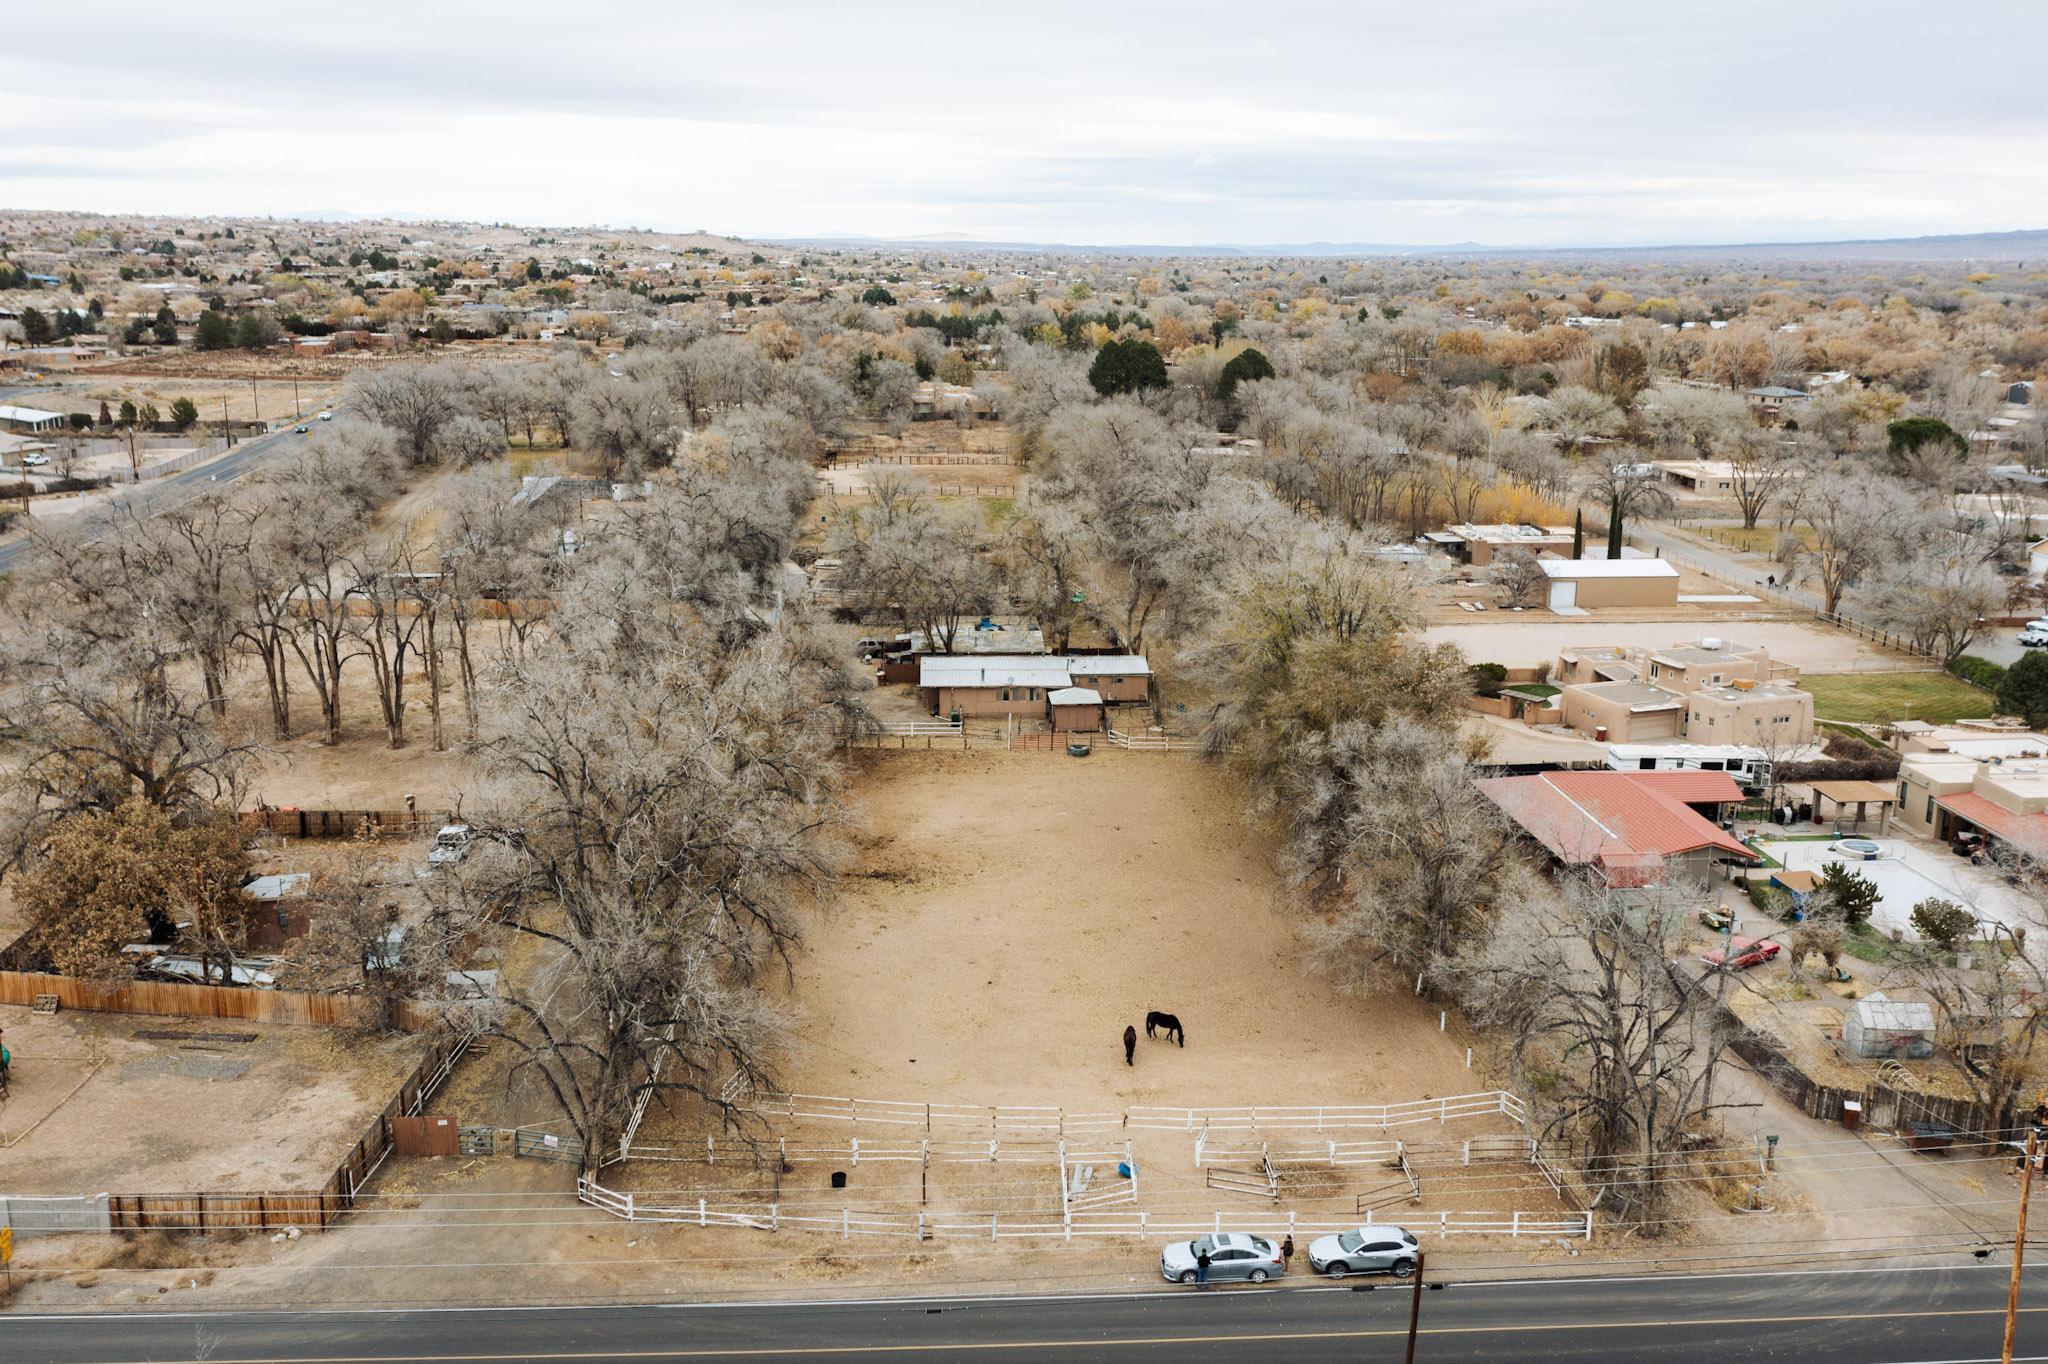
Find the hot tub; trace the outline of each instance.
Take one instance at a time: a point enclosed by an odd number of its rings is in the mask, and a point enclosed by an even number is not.
[[[1882,852],[1881,846],[1876,840],[1864,838],[1852,837],[1837,839],[1830,846],[1830,851],[1860,860],[1878,860]]]

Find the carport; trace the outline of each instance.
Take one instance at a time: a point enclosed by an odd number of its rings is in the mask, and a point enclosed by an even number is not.
[[[1868,806],[1878,806],[1879,830],[1880,837],[1888,831],[1889,815],[1898,798],[1895,790],[1887,785],[1867,780],[1842,780],[1838,781],[1818,781],[1811,783],[1815,801],[1815,823],[1826,823],[1824,800],[1835,806],[1835,826],[1843,827],[1842,813],[1852,803],[1856,808],[1855,818],[1847,827],[1859,830],[1868,818]]]

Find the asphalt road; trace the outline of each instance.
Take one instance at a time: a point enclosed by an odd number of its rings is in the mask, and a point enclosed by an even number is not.
[[[605,1307],[0,1317],[0,1358],[12,1364],[208,1360],[215,1364],[482,1361],[747,1360],[811,1357],[873,1362],[920,1357],[1086,1362],[1173,1360],[1395,1361],[1402,1359],[1411,1292],[1390,1283],[1371,1289],[1250,1287],[1075,1298]],[[1653,1359],[1796,1360],[1806,1364],[1996,1360],[2008,1275],[2002,1264],[1963,1262],[1969,1267],[1457,1284],[1424,1294],[1417,1360],[1613,1362]],[[2016,1358],[2048,1359],[2048,1288],[2030,1284],[2023,1298]]]
[[[213,488],[232,483],[265,460],[305,439],[289,427],[262,436],[245,439],[217,458],[142,485],[140,489],[120,495],[146,495],[159,508],[171,506]],[[33,548],[27,538],[18,536],[0,545],[0,574],[14,569]]]

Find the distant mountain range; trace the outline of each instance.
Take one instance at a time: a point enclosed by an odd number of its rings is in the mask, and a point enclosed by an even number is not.
[[[1785,260],[1954,261],[1978,260],[2004,262],[2048,259],[2048,228],[2002,232],[1808,242],[1699,243],[1640,246],[1514,246],[1467,242],[1451,244],[1311,243],[1168,245],[1143,243],[1092,245],[986,240],[963,236],[872,237],[846,233],[766,239],[782,245],[849,248],[996,251],[1041,254],[1161,257],[1316,258],[1365,257],[1539,257],[1544,256]]]

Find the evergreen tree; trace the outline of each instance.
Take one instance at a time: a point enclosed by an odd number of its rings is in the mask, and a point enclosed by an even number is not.
[[[200,316],[195,337],[196,345],[202,350],[218,350],[230,348],[234,343],[234,328],[222,311],[210,310]]]
[[[2048,655],[2029,652],[2008,668],[1998,687],[1997,697],[2000,710],[2023,717],[2030,727],[2048,723]]]
[[[1274,378],[1276,372],[1267,357],[1257,349],[1246,348],[1224,365],[1219,377],[1216,394],[1219,400],[1229,401],[1233,396],[1236,388],[1240,383]]]

